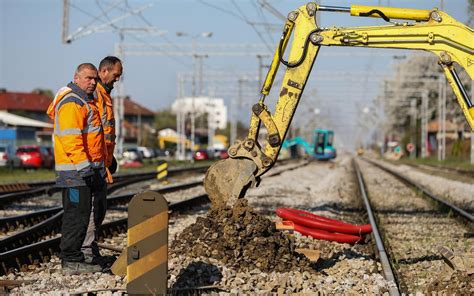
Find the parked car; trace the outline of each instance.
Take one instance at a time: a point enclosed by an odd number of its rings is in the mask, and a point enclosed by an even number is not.
[[[127,150],[123,152],[123,158],[129,161],[137,161],[141,162],[142,160],[142,153],[136,148],[128,148]]]
[[[228,152],[226,149],[222,149],[224,150],[220,150],[216,151],[216,158],[223,159],[225,159],[229,157]]]
[[[29,168],[40,168],[44,167],[47,168],[51,168],[54,162],[53,157],[46,148],[41,146],[35,145],[23,145],[18,148],[16,154],[21,160],[21,166]]]
[[[21,165],[21,160],[16,154],[16,150],[14,146],[13,145],[5,144],[0,144],[0,167],[6,166],[11,167],[20,167]]]
[[[156,148],[154,148],[155,157],[162,158],[168,158],[172,156],[172,154],[170,150],[164,150]]]
[[[209,155],[207,151],[205,150],[198,150],[196,151],[195,151],[193,156],[194,160],[207,160],[209,159]]]
[[[144,158],[148,159],[153,158],[156,156],[154,150],[151,148],[146,147],[142,146],[137,147],[137,148],[139,152],[140,151],[143,157]]]

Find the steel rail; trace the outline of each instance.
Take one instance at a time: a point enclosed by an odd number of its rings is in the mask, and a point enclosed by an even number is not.
[[[6,252],[0,253],[0,262],[1,266],[0,271],[0,275],[8,274],[16,269],[21,270],[27,270],[29,265],[35,265],[39,263],[49,261],[51,257],[59,252],[60,236],[54,238],[35,243],[17,248]],[[172,215],[174,213],[183,213],[194,207],[210,203],[207,195],[199,195],[189,199],[168,205]],[[103,224],[100,233],[101,238],[112,236],[118,233],[124,233],[127,229],[127,218],[123,218],[118,220]]]
[[[434,194],[426,188],[420,184],[401,174],[378,163],[372,160],[363,157],[362,159],[383,170],[396,177],[402,181],[416,188],[426,196],[438,202],[449,209],[453,211],[456,215],[469,221],[474,223],[474,216],[463,209],[445,200]]]
[[[42,221],[61,211],[62,207],[58,205],[58,207],[49,208],[20,215],[5,217],[0,218],[0,232],[6,233],[7,232],[16,229],[21,226],[28,226],[33,225]]]
[[[447,172],[470,177],[474,177],[474,170],[469,170],[457,168],[447,167],[438,166],[431,164],[422,164],[402,163],[413,167],[427,170],[430,169],[435,169],[441,171]]]
[[[0,240],[0,252],[4,252],[16,248],[33,243],[48,235],[53,235],[60,232],[63,210],[62,212],[62,207],[56,207],[49,210],[51,216],[45,220],[23,231],[6,238]],[[173,185],[161,188],[153,191],[161,194],[178,191],[202,185],[202,181],[193,182],[177,185]],[[128,203],[135,194],[128,194],[111,197],[107,199],[107,208],[120,204]],[[40,214],[44,216],[44,211]],[[18,225],[18,222],[14,223]],[[9,223],[13,224],[14,222]]]
[[[372,233],[375,239],[377,251],[380,258],[382,268],[384,277],[389,283],[389,294],[392,296],[396,296],[400,295],[399,286],[395,276],[382,240],[378,228],[376,220],[374,216],[372,208],[370,204],[364,179],[358,165],[354,159],[352,159],[352,163],[358,180],[359,189],[367,211],[370,224],[372,228]]]
[[[0,274],[6,274],[12,271],[16,268],[20,270],[26,270],[29,264],[36,264],[48,261],[51,256],[59,252],[59,248],[60,236],[54,238],[27,245],[1,253],[0,254]],[[181,213],[194,207],[209,203],[210,201],[207,195],[201,195],[179,202],[174,203],[169,206],[170,213]],[[120,232],[125,232],[127,225],[127,218],[126,218],[103,224],[99,235],[102,237],[112,236]],[[164,193],[176,191],[201,185],[203,181],[198,181],[180,185],[174,185],[165,187],[154,191]],[[128,202],[135,194],[128,194],[114,197],[108,198],[108,206],[124,203]],[[197,171],[207,169],[208,165],[204,167],[181,168],[170,170],[172,174],[188,171]],[[280,164],[285,164],[292,161],[287,160],[277,162]],[[303,166],[309,164],[306,161]],[[57,215],[62,214],[62,211]]]
[[[46,194],[51,187],[39,187],[37,188],[33,188],[23,191],[8,193],[0,195],[0,207],[4,206],[10,203],[23,199],[35,197],[44,194]]]
[[[0,218],[0,231],[5,233],[13,230],[21,226],[27,226],[35,224],[52,216],[62,210],[62,206],[54,207],[20,215],[5,217]],[[166,186],[156,190],[152,190],[155,192],[158,192],[163,194],[180,190],[191,188],[197,186],[202,185],[202,181],[192,182],[183,184]],[[136,194],[128,194],[112,196],[107,199],[107,203],[108,207],[126,203]]]
[[[45,194],[51,194],[60,190],[61,189],[54,186],[55,182],[51,181],[46,181],[42,182],[21,183],[27,187],[32,187],[25,190],[8,192],[3,192],[0,196],[0,207],[20,200],[34,197]],[[151,179],[155,177],[157,173],[156,171],[148,171],[148,172],[124,174],[119,174],[116,176],[114,178],[117,183],[121,183],[130,180],[130,178],[134,179],[136,178]],[[168,168],[168,176],[174,176],[180,174],[184,172],[190,172],[203,171],[207,170],[210,166],[206,165],[204,166],[200,166],[173,168]],[[6,185],[16,185],[14,184],[3,184]],[[115,184],[110,187],[114,188]]]

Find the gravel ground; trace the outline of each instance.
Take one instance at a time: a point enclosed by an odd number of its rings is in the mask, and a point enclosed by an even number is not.
[[[102,273],[78,275],[62,275],[60,267],[60,261],[58,257],[54,256],[50,261],[28,272],[20,272],[0,277],[0,280],[23,280],[27,282],[21,286],[11,290],[9,295],[66,295],[90,291],[95,291],[100,295],[122,295],[126,288],[126,284],[123,277]],[[186,183],[197,181],[202,179],[203,175],[197,176],[194,175],[183,178],[174,178],[162,183],[158,185],[156,180],[147,181],[145,186],[141,184],[125,188],[113,194],[127,194],[138,190],[143,191],[149,189],[157,189],[175,182]],[[171,202],[176,202],[192,196],[205,193],[202,185],[182,191],[165,194],[165,198]],[[189,216],[174,216],[169,220],[170,226],[169,231],[170,237],[174,236],[177,231],[183,230],[172,225],[189,225],[194,221],[199,214]],[[118,207],[108,211],[105,220],[107,222],[127,217],[126,207]],[[126,234],[120,234],[118,237],[104,239],[104,244],[120,248],[126,248]],[[103,248],[102,255],[120,255],[112,251]],[[201,216],[205,211],[201,211]]]
[[[8,217],[25,214],[30,212],[57,206],[61,204],[61,192],[57,192],[50,196],[48,195],[42,195],[37,197],[29,198],[17,203],[13,203],[8,205],[4,207],[0,210],[0,217]]]
[[[202,294],[243,294],[247,295],[277,293],[281,294],[302,293],[313,295],[317,292],[338,295],[343,294],[360,295],[358,294],[378,295],[387,294],[387,283],[380,274],[381,268],[374,255],[371,243],[351,245],[311,239],[295,233],[292,238],[297,248],[307,248],[321,251],[321,257],[310,270],[290,270],[282,272],[270,271],[266,272],[256,269],[245,271],[229,267],[218,260],[205,256],[197,257],[189,257],[183,254],[176,254],[170,248],[168,284],[170,288],[175,287],[178,281],[191,288],[206,284],[215,285],[214,290],[201,290]],[[359,198],[349,157],[341,156],[337,162],[313,162],[301,168],[290,170],[281,166],[273,170],[281,170],[281,174],[264,178],[258,188],[250,189],[247,196],[250,205],[263,216],[271,220],[276,218],[274,210],[279,207],[295,207],[311,211],[317,214],[344,220],[351,223],[367,223]],[[60,295],[73,292],[103,289],[125,289],[125,284],[122,278],[105,274],[95,274],[76,276],[65,276],[61,275],[57,258],[53,258],[51,262],[32,272],[9,275],[9,279],[35,280],[11,291],[13,296],[35,293],[49,295]],[[200,212],[190,215],[174,217],[170,220],[169,241],[171,246],[176,237],[187,227],[195,223],[197,218],[207,216],[208,210],[204,207]],[[125,247],[125,235],[104,242],[111,245]],[[121,294],[121,291],[106,291],[103,295]],[[195,276],[189,277],[190,272]]]
[[[414,181],[424,186],[435,194],[446,198],[447,201],[451,201],[458,206],[470,212],[474,212],[474,184],[467,183],[448,179],[421,171],[411,166],[405,165],[394,165],[387,162],[377,162],[408,177]]]
[[[321,259],[314,265],[312,270],[289,270],[285,272],[264,272],[258,269],[246,271],[228,267],[220,261],[207,256],[191,257],[170,251],[169,266],[169,287],[181,286],[196,287],[204,285],[214,285],[219,288],[209,294],[220,291],[223,295],[234,293],[247,295],[277,293],[285,294],[298,293],[307,293],[311,295],[316,293],[345,294],[384,294],[387,288],[387,283],[380,274],[381,267],[374,257],[370,245],[352,245],[315,240],[295,233],[293,239],[297,248],[307,248],[321,251]],[[308,209],[318,214],[336,218],[342,218],[351,223],[366,222],[360,210],[360,204],[349,158],[343,158],[339,163],[325,162],[313,162],[306,166],[290,171],[280,168],[281,174],[271,177],[264,178],[258,188],[250,189],[247,193],[247,198],[251,206],[269,219],[275,219],[274,210],[282,206]],[[188,223],[176,223],[172,226],[180,228],[176,233],[182,233],[187,226],[193,224],[196,218],[189,217]],[[188,273],[198,269],[202,270],[201,276],[196,276],[195,271],[191,277]]]
[[[465,238],[464,234],[469,232],[469,228],[452,218],[437,211],[435,206],[432,202],[416,193],[410,188],[388,173],[374,166],[363,161],[358,161],[368,188],[369,196],[373,209],[376,213],[385,243],[388,247],[391,258],[395,264],[396,272],[402,291],[408,294],[439,292],[450,294],[452,293],[469,294],[474,291],[474,285],[468,283],[473,280],[467,276],[464,281],[460,281],[458,286],[445,289],[439,285],[433,289],[433,282],[443,282],[446,275],[449,271],[437,248],[444,246],[451,248],[457,253],[466,253],[472,250],[474,239]]]

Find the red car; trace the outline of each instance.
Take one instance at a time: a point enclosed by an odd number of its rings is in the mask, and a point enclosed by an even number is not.
[[[22,145],[17,150],[16,155],[21,159],[22,167],[31,168],[43,168],[41,167],[50,168],[53,166],[54,162],[53,157],[46,147],[42,147],[37,145]]]
[[[223,159],[225,159],[229,157],[227,150],[221,150],[219,151],[218,152],[218,158]]]
[[[193,156],[194,160],[207,160],[209,159],[209,155],[207,151],[205,150],[199,150],[195,152]]]

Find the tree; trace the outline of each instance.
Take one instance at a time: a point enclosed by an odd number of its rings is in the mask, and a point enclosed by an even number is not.
[[[159,111],[155,113],[155,126],[157,130],[159,130],[167,128],[176,129],[177,122],[176,121],[176,115],[172,113],[173,112],[169,109],[164,109],[166,110]]]
[[[446,84],[447,98],[447,119],[456,122],[465,122],[463,113],[451,88],[447,83],[441,67],[437,63],[438,59],[433,55],[429,55],[417,53],[409,56],[404,62],[398,63],[395,67],[393,76],[385,81],[384,88],[380,97],[384,100],[385,113],[391,130],[402,135],[405,131],[410,130],[410,101],[415,98],[419,98],[417,102],[418,107],[421,103],[422,91],[428,91],[429,97],[428,105],[429,119],[438,118],[439,79]],[[470,86],[470,79],[466,71],[464,71],[461,67],[455,66],[463,84],[469,92]]]
[[[32,90],[32,93],[43,95],[44,95],[53,99],[54,97],[55,96],[53,91],[49,89],[36,88]]]

